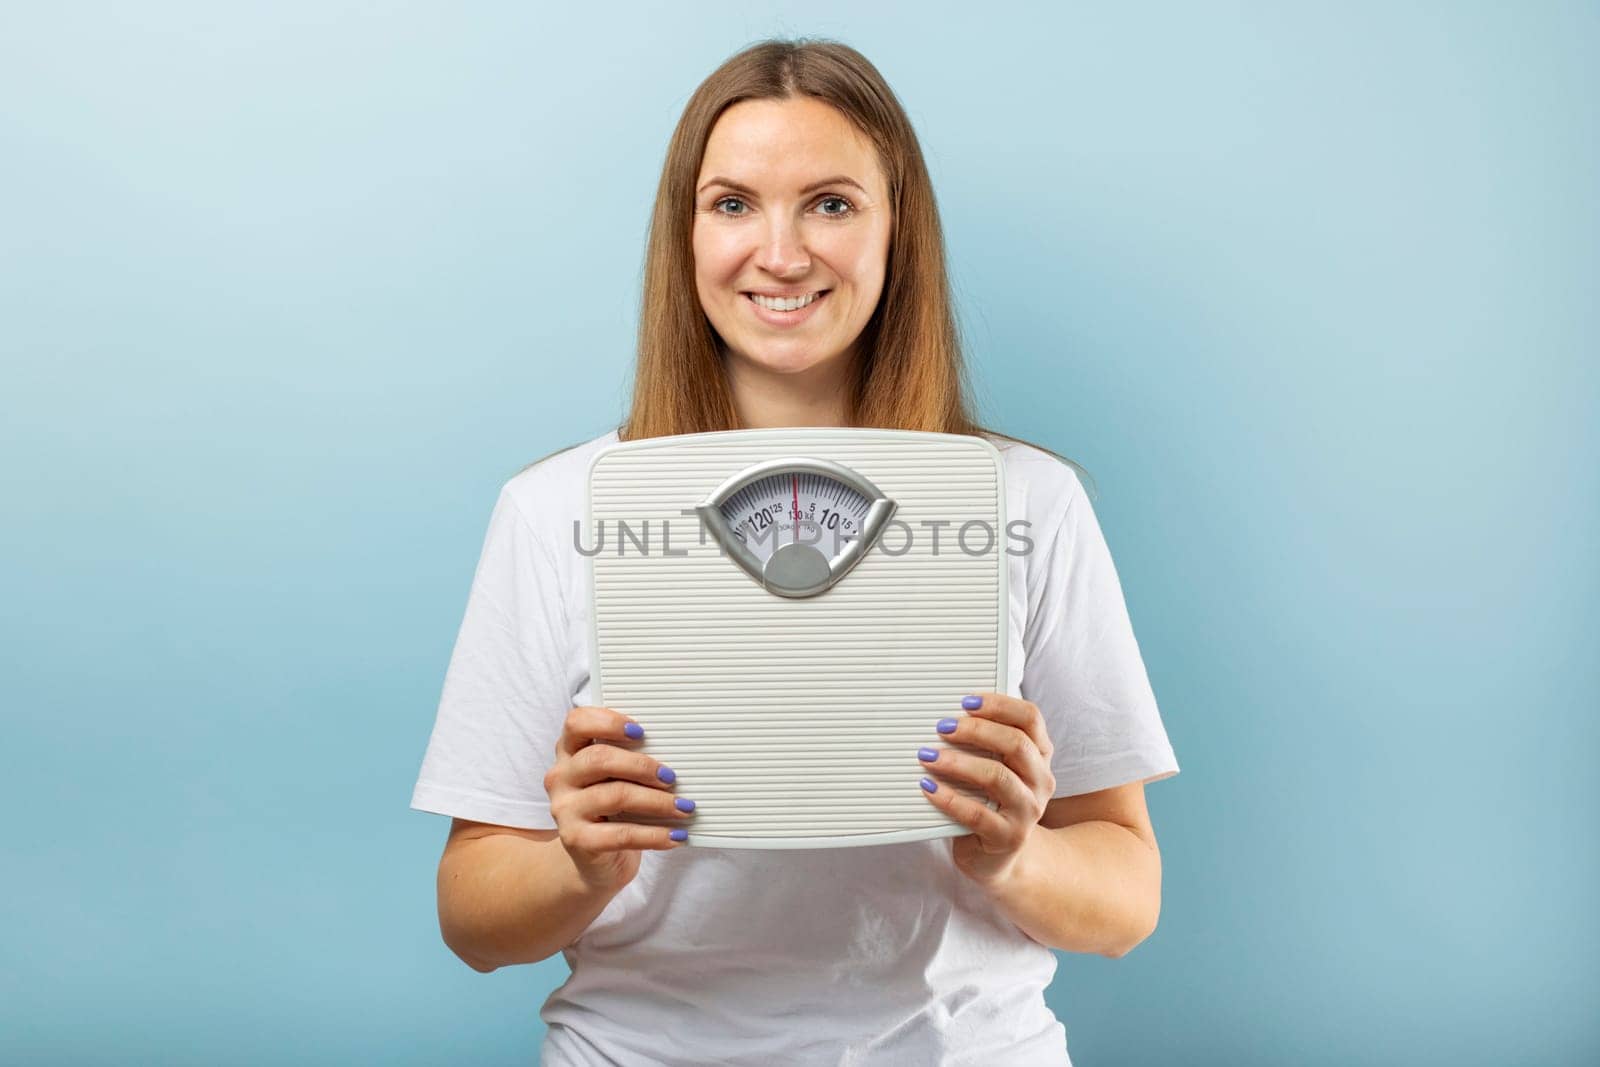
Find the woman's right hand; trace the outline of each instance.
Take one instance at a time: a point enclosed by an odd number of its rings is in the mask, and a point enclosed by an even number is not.
[[[635,741],[624,729],[634,721],[610,707],[575,706],[568,712],[556,750],[556,762],[545,775],[544,784],[562,843],[588,886],[617,892],[638,874],[642,849],[667,850],[680,846],[670,835],[675,829],[607,819],[625,812],[654,817],[690,819],[694,802],[673,796],[674,773],[652,757],[623,747]]]

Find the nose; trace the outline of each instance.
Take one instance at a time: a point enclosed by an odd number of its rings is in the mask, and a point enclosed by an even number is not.
[[[756,258],[756,266],[777,277],[786,277],[805,273],[809,269],[810,259],[798,222],[780,211],[769,214],[769,222]]]

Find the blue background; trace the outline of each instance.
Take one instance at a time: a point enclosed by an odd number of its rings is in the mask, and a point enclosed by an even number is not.
[[[480,976],[452,957],[436,932],[433,876],[447,821],[407,807],[494,494],[524,462],[609,429],[626,409],[645,227],[668,135],[690,92],[729,53],[768,34],[837,36],[868,54],[908,106],[932,169],[985,417],[1084,462],[1183,775],[1148,791],[1166,865],[1161,928],[1125,960],[1066,954],[1050,995],[1078,1063],[1585,1063],[1600,1057],[1597,885],[1597,349],[1599,18],[1595,4],[1229,5],[673,5],[637,6],[282,4],[10,5],[0,20],[0,278],[4,855],[0,1060],[46,1063],[531,1062],[542,1032],[536,1009],[566,972],[561,958]]]

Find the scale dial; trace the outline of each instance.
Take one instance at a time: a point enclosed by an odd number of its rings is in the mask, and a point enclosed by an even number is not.
[[[768,461],[743,470],[726,481],[697,511],[729,557],[772,593],[792,597],[812,596],[823,592],[847,573],[876,539],[896,506],[867,479],[840,464],[813,458],[792,458]]]
[[[783,545],[803,543],[816,545],[825,555],[843,547],[845,542],[858,537],[872,500],[846,483],[811,471],[776,472],[749,484],[720,506],[733,534],[764,564]]]

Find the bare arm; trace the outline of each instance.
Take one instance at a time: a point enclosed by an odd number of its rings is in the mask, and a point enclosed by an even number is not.
[[[556,830],[529,830],[454,819],[438,870],[438,910],[441,933],[448,948],[476,971],[487,973],[504,966],[542,961],[577,940],[620,889],[593,888],[581,879]]]
[[[642,727],[611,708],[578,705],[568,712],[554,761],[543,782],[558,829],[527,829],[454,819],[439,866],[437,896],[441,933],[447,945],[468,965],[485,974],[502,966],[541,961],[576,941],[612,900],[638,873],[643,850],[669,851],[679,846],[686,829],[638,824],[619,818],[626,813],[689,819],[695,802],[673,795],[674,774],[654,758],[625,747],[643,737]]]
[[[1074,952],[1091,952],[1113,958],[1123,956],[1155,930],[1161,907],[1161,859],[1145,803],[1143,783],[1133,783],[1088,794],[1052,799],[1023,849],[1011,876],[990,890],[1001,911],[1033,939],[1051,947]]]
[[[960,871],[981,886],[1005,915],[1032,939],[1051,948],[1121,957],[1155,930],[1160,908],[1161,861],[1140,781],[1082,794],[1051,798],[1058,786],[1049,764],[1055,751],[1040,709],[1031,701],[1006,694],[982,692],[962,701],[969,714],[940,722],[938,731],[958,746],[972,746],[1001,756],[988,760],[958,749],[918,751],[930,774],[974,786],[999,803],[996,810],[927,779],[922,785],[930,802],[973,832],[952,838],[951,858]]]

